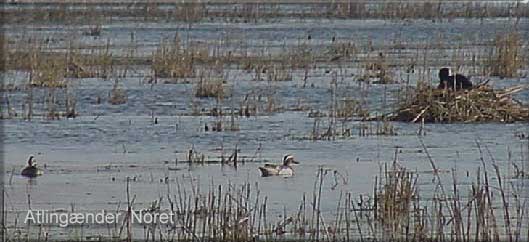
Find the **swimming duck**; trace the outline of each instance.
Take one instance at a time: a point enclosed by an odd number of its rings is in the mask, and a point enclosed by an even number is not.
[[[440,83],[437,88],[440,89],[444,89],[446,88],[454,90],[468,89],[472,89],[473,85],[469,78],[465,76],[460,74],[456,74],[455,76],[451,74],[451,70],[448,68],[441,68],[439,72],[439,75]]]
[[[262,167],[258,167],[261,172],[263,177],[278,175],[285,176],[291,176],[294,174],[293,170],[291,166],[293,164],[298,164],[300,163],[294,160],[294,156],[290,155],[285,155],[283,159],[283,164],[281,165],[270,164],[266,164]]]
[[[36,161],[34,160],[34,156],[31,155],[29,158],[28,162],[28,166],[27,166],[22,170],[21,175],[23,176],[30,177],[34,177],[39,176],[43,174],[43,171],[37,167]]]

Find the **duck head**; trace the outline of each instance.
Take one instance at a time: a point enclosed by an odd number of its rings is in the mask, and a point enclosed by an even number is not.
[[[293,164],[299,164],[299,162],[294,159],[294,156],[289,154],[290,155],[285,155],[283,161],[283,165],[287,166],[291,166]]]
[[[33,155],[30,155],[29,159],[28,160],[28,166],[36,166],[36,162]]]

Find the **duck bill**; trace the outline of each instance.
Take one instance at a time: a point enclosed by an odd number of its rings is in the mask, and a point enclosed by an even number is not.
[[[293,164],[301,164],[297,161],[294,160],[290,162]]]

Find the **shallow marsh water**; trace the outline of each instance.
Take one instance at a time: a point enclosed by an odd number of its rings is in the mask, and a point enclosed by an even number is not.
[[[481,163],[476,141],[490,149],[506,175],[512,169],[510,161],[529,169],[527,140],[516,136],[520,133],[529,134],[528,123],[500,124],[425,124],[425,136],[416,136],[421,124],[391,123],[398,134],[394,136],[375,135],[359,136],[359,127],[367,124],[352,120],[345,125],[352,131],[352,137],[313,141],[309,139],[315,120],[308,117],[308,111],[294,111],[300,102],[314,110],[328,110],[332,99],[329,82],[331,78],[324,65],[314,70],[309,81],[314,87],[301,88],[303,75],[302,71],[294,71],[292,81],[273,83],[252,81],[252,75],[240,70],[227,69],[230,94],[223,102],[224,107],[238,106],[244,95],[250,92],[272,93],[283,107],[282,111],[250,117],[235,117],[240,131],[206,132],[203,126],[220,119],[212,116],[192,116],[193,101],[208,109],[216,106],[215,100],[194,98],[192,84],[141,84],[142,74],[150,72],[144,67],[134,67],[132,77],[121,80],[120,85],[127,91],[128,101],[122,105],[110,105],[105,98],[114,82],[97,79],[73,79],[79,117],[73,119],[49,120],[39,117],[30,120],[3,120],[6,193],[6,206],[9,211],[8,220],[13,223],[17,212],[21,217],[27,209],[29,195],[32,209],[91,211],[116,209],[117,205],[126,201],[126,177],[136,177],[130,186],[131,192],[137,196],[135,206],[142,208],[167,193],[167,184],[159,180],[168,177],[170,184],[175,184],[177,179],[184,184],[197,183],[206,191],[213,184],[258,184],[259,190],[268,197],[272,218],[279,219],[284,210],[295,211],[304,194],[312,193],[318,169],[322,166],[345,177],[341,180],[329,175],[324,182],[322,212],[332,218],[340,192],[348,191],[358,195],[372,193],[375,178],[383,167],[393,161],[398,148],[398,163],[412,170],[431,172],[431,167],[420,141],[422,139],[439,168],[446,171],[456,169],[461,184],[468,184]],[[101,38],[83,37],[78,42],[85,44],[104,45],[109,37],[117,46],[129,44],[130,32],[135,32],[139,54],[151,54],[161,39],[172,39],[175,33],[197,42],[216,41],[227,35],[238,35],[252,51],[282,51],[283,46],[295,45],[311,34],[313,40],[307,43],[315,49],[335,36],[339,39],[353,39],[364,45],[369,38],[375,43],[386,43],[391,40],[420,43],[430,41],[433,35],[441,34],[450,43],[471,43],[504,31],[509,22],[502,19],[487,19],[483,21],[459,20],[448,23],[433,23],[419,20],[411,22],[336,20],[280,20],[274,23],[258,24],[233,24],[197,23],[190,26],[152,23],[148,24],[123,22],[104,25]],[[211,159],[217,159],[223,147],[227,156],[236,146],[251,162],[223,165],[217,164],[189,165],[185,162],[188,149],[193,148]],[[279,162],[284,154],[293,154],[301,164],[295,167],[295,176],[290,178],[260,177],[257,168],[265,162]],[[54,36],[64,41],[69,32],[61,26],[14,26],[5,26],[6,34],[12,38]],[[392,105],[382,105],[386,92],[388,104],[398,99],[396,90],[406,84],[369,85],[368,103],[371,110],[386,112]],[[363,86],[354,81],[359,69],[347,67],[336,96],[359,97]],[[27,179],[19,175],[30,153],[34,155],[46,174],[35,179]],[[522,78],[493,79],[497,87],[529,83],[526,70],[521,70]],[[4,73],[7,82],[18,84],[24,80],[24,73]],[[46,91],[36,89],[34,94],[37,101],[36,110],[43,110]],[[7,94],[14,105],[23,103],[26,93],[21,91]],[[529,104],[529,91],[515,95],[521,101]],[[527,20],[523,19],[519,32],[528,37]],[[437,66],[432,66],[431,80],[436,80]],[[426,172],[422,183],[428,188],[430,177]],[[95,96],[102,96],[102,104],[95,104]],[[528,180],[513,180],[514,183],[527,185]],[[412,86],[419,74],[411,74]],[[154,124],[151,115],[157,117],[158,123]],[[224,122],[229,123],[231,117],[223,117]],[[239,48],[238,43],[233,43],[233,49]],[[527,192],[520,197],[529,198]],[[326,118],[321,118],[325,128]],[[374,127],[381,124],[367,123]],[[176,166],[178,170],[167,169]]]

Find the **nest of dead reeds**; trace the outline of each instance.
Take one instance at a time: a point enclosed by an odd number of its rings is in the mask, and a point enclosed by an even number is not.
[[[389,120],[398,121],[413,122],[422,121],[432,123],[473,122],[504,122],[529,121],[529,107],[512,98],[512,94],[529,88],[527,85],[519,85],[504,89],[494,89],[487,85],[481,85],[473,89],[462,91],[456,91],[433,89],[429,87],[423,87],[416,90],[409,99],[400,104],[398,110],[389,116]]]

